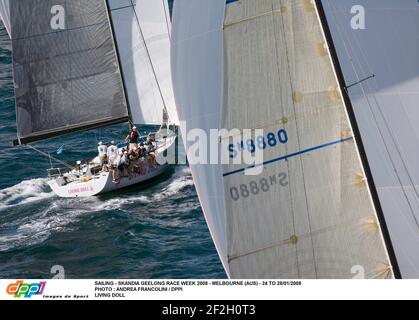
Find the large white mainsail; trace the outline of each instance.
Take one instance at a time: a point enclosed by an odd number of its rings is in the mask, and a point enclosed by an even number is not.
[[[1,18],[6,29],[9,35],[11,34],[10,31],[10,13],[9,0],[0,0],[0,18]]]
[[[174,99],[170,63],[170,35],[171,23],[167,0],[108,0],[111,13],[120,56],[121,65],[129,99],[130,106],[134,123],[139,124],[161,124],[164,109],[166,109],[171,123],[178,124],[178,119]]]
[[[418,104],[419,98],[419,39],[417,35],[419,28],[419,6],[416,0],[401,0],[397,1],[385,0],[376,1],[366,0],[346,1],[324,0],[324,4],[348,87],[359,81],[362,82],[347,89],[353,104],[365,145],[374,178],[401,272],[404,278],[419,278],[419,169],[418,165],[419,153],[419,132],[418,128],[419,114]]]
[[[368,278],[394,276],[353,136],[316,9],[312,1],[294,0],[228,0],[175,0],[172,57],[176,98],[180,119],[186,121],[188,128],[214,129],[225,128],[253,129],[263,128],[266,135],[259,140],[265,161],[263,173],[257,176],[244,175],[244,165],[191,165],[199,197],[220,256],[228,275],[233,278],[351,278],[357,270]],[[186,149],[190,146],[184,134]]]

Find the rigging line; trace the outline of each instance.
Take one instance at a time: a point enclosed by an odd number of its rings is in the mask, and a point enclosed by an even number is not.
[[[278,76],[279,79],[280,77],[280,69],[278,52],[279,48],[278,47],[278,43],[275,30],[276,30],[276,26],[275,15],[272,15],[272,21],[274,28],[274,38],[276,54],[276,61]],[[296,233],[296,220],[294,207],[294,203],[295,199],[294,200],[292,196],[291,185],[289,188],[289,194],[291,202],[291,210],[293,218],[293,231],[295,235]],[[298,247],[296,245],[295,250],[295,251],[297,266],[298,277],[302,276],[301,275],[299,259],[298,251]],[[285,116],[285,112],[283,104],[281,102],[281,106],[283,118],[284,120]],[[290,176],[290,165],[287,161],[287,166],[288,176]],[[272,11],[274,11],[274,1],[272,1]],[[285,148],[286,153],[288,153],[288,145],[286,145]],[[281,17],[281,22],[283,18],[284,17]],[[280,32],[279,29],[278,32]]]
[[[349,85],[345,86],[345,90],[348,91],[348,89],[349,89],[355,86],[364,82],[373,78],[375,78],[375,74],[372,74],[372,75],[358,81],[356,81],[356,82]]]
[[[52,156],[51,155],[44,152],[36,148],[31,145],[28,144],[27,147],[42,155],[59,163],[70,169],[74,169],[74,167],[67,163]]]
[[[312,234],[313,230],[308,201],[308,194],[307,190],[306,179],[304,169],[304,164],[302,159],[300,156],[300,163],[301,167],[303,184],[304,188],[305,202],[305,206],[307,210],[307,217],[309,229],[310,234]],[[286,58],[287,64],[288,78],[289,76],[291,92],[293,92],[292,69],[290,58],[290,54],[287,41],[287,36],[285,32],[285,23],[283,18],[282,21],[283,33],[285,44]],[[317,279],[318,275],[318,270],[314,241],[313,237],[311,237],[311,242],[315,273]],[[301,144],[299,132],[300,131],[298,121],[295,122],[297,133],[297,141],[298,149],[301,149]],[[292,107],[295,116],[297,113],[296,103],[292,101]],[[290,19],[292,20],[291,23],[295,23],[294,19],[293,21],[294,16],[291,10]],[[283,5],[283,1],[280,0],[280,4]],[[295,38],[294,43],[295,46]],[[293,6],[293,4],[290,5]]]
[[[136,10],[133,0],[130,0],[132,5],[132,7],[140,33],[142,40],[143,40],[145,49],[151,66],[156,83],[161,97],[164,108],[164,109],[167,113],[167,108],[166,104],[161,88],[156,72],[150,53],[147,43],[145,39],[144,35]]]
[[[378,121],[377,115],[373,110],[371,102],[363,85],[361,82],[360,86],[363,94],[369,107],[371,113],[390,160],[399,183],[411,212],[413,218],[418,228],[419,228],[419,221],[415,214],[412,204],[408,196],[403,182],[400,176],[395,163],[385,139],[383,131]],[[399,155],[416,195],[416,198],[419,199],[419,195],[416,188],[413,180],[409,172],[406,164],[392,132],[386,119],[376,96],[371,86],[367,84],[368,85],[378,110],[384,121],[386,127],[390,134],[393,143]],[[331,0],[328,0],[337,28],[339,34],[352,68],[356,77],[360,82],[360,76],[358,72],[353,58],[349,50],[350,44],[350,40],[348,45],[345,40],[345,36],[343,33],[338,21],[339,21],[336,14],[336,9],[331,2]],[[359,48],[368,66],[372,71],[367,59],[361,48]],[[357,64],[361,65],[360,60]]]
[[[169,21],[171,21],[171,17],[170,19],[168,12],[167,11],[168,6],[165,5],[168,4],[167,0],[162,0],[163,4],[164,11],[165,15],[167,30],[169,38],[170,42],[171,41],[171,37],[170,26]]]
[[[403,167],[407,174],[409,181],[411,185],[408,187],[412,187],[414,191],[416,198],[417,201],[419,201],[419,194],[414,181],[410,173],[404,158],[395,138],[393,132],[390,127],[386,118],[380,107],[378,100],[375,94],[373,94],[373,98],[378,108],[380,114],[389,132],[392,139],[392,141],[400,157]],[[419,221],[413,211],[412,213],[413,219],[414,219],[418,228],[419,228]],[[401,177],[399,180],[401,188],[403,189],[407,187],[403,182],[402,184]],[[407,198],[407,194],[406,192],[406,196]]]
[[[226,28],[242,23],[264,17],[277,13],[281,13],[282,11],[282,9],[281,8],[277,9],[272,8],[274,9],[271,11],[266,12],[262,13],[252,16],[245,18],[232,22],[225,24],[224,23],[224,28]]]

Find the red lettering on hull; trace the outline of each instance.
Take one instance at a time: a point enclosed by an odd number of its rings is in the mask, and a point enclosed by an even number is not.
[[[75,188],[69,189],[68,192],[69,194],[73,194],[89,192],[93,192],[94,189],[93,186],[85,186],[87,187]]]

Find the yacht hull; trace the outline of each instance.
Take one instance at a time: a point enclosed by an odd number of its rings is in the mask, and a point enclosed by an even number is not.
[[[138,174],[134,173],[127,177],[120,177],[117,181],[113,181],[112,174],[111,172],[103,172],[89,180],[87,180],[65,184],[61,177],[49,181],[48,183],[54,193],[63,198],[70,198],[89,197],[111,192],[139,184],[145,183],[165,173],[170,167],[170,165],[166,164],[164,165],[159,165],[155,168],[144,174]]]

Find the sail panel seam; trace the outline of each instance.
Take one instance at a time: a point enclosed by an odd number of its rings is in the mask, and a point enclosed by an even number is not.
[[[224,27],[225,28],[226,28],[242,23],[253,20],[263,17],[268,17],[266,16],[272,15],[276,13],[282,13],[282,10],[280,9],[277,9],[273,10],[266,12],[253,16],[243,19],[233,22],[225,24]]]

